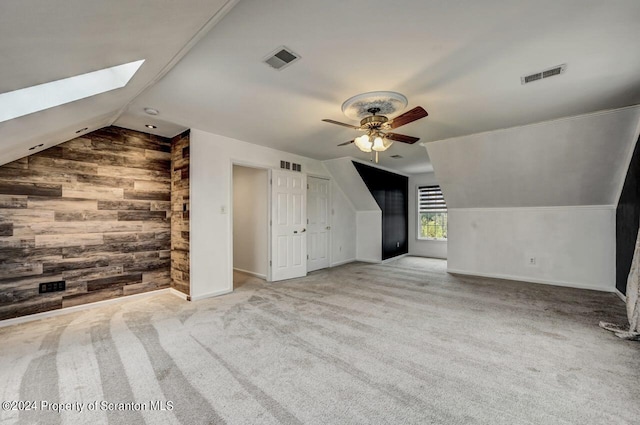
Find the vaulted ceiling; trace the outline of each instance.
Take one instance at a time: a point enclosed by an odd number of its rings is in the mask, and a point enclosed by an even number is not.
[[[145,131],[145,124],[157,124],[156,134],[172,136],[187,128],[195,128],[323,160],[351,155],[365,160],[369,157],[352,146],[335,146],[354,137],[354,131],[320,122],[324,118],[349,122],[339,109],[342,102],[355,94],[375,90],[394,90],[407,96],[410,108],[421,104],[430,116],[396,130],[427,142],[640,103],[640,50],[636,44],[640,37],[640,1],[560,0],[517,1],[361,0],[323,2],[307,0],[242,0],[196,43],[190,43],[225,4],[224,0],[152,1],[61,1],[27,0],[19,2],[3,2],[0,8],[0,93],[142,58],[148,60],[126,88],[0,124],[0,163],[23,156],[36,139],[56,144],[72,137],[75,129],[114,124]],[[381,158],[381,164],[410,174],[432,169],[425,148],[395,143]],[[280,72],[261,63],[265,56],[284,44],[303,58]],[[566,74],[525,85],[520,84],[520,76],[567,63]],[[152,117],[143,113],[145,106],[160,110],[160,115]],[[403,155],[403,159],[390,159],[393,154]]]
[[[42,150],[77,136],[76,131],[86,128],[91,131],[113,123],[132,100],[166,73],[186,52],[197,38],[205,33],[235,1],[220,0],[86,0],[11,0],[0,2],[0,94],[143,59],[144,63],[126,87],[0,123],[0,164],[26,156],[30,147],[43,143]]]

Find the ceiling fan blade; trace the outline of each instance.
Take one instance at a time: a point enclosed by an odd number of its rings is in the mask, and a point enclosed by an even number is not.
[[[329,119],[324,119],[321,121],[325,122],[338,125],[345,127],[351,128],[353,129],[360,130],[360,127],[354,126],[353,125],[340,122]]]
[[[385,137],[388,139],[409,144],[413,144],[419,140],[421,139],[415,137],[394,133],[386,133]]]
[[[348,145],[352,143],[354,143],[355,140],[351,140],[351,141],[346,142],[336,145],[339,146],[343,146]]]
[[[388,128],[394,129],[425,117],[428,116],[428,112],[421,107],[422,106],[418,106],[400,115],[387,123]]]

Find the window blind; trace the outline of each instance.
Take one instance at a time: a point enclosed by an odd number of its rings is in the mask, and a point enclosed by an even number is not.
[[[422,186],[418,187],[418,199],[419,203],[418,208],[418,212],[421,213],[447,212],[447,207],[440,186],[436,185],[430,186]]]

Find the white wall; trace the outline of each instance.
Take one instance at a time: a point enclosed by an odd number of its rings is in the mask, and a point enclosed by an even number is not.
[[[191,233],[191,296],[193,300],[223,294],[232,291],[232,252],[233,232],[229,210],[232,204],[232,164],[271,168],[279,168],[280,160],[301,163],[303,172],[318,176],[331,177],[320,161],[209,133],[192,128],[190,136],[191,152],[190,182],[191,186],[191,211],[190,215]],[[341,232],[332,232],[332,246],[348,247],[356,237],[356,228],[344,225]],[[355,212],[339,197],[331,201],[336,214],[345,215],[345,223],[352,223],[356,219],[347,217]],[[350,255],[349,248],[347,248],[346,256]]]
[[[357,223],[356,218],[356,212],[351,203],[333,177],[331,180],[331,195],[332,199],[331,212],[331,243],[332,247],[331,256],[331,267],[351,262],[356,260],[356,237],[343,237],[343,235],[355,235]]]
[[[448,266],[450,270],[464,273],[611,291],[615,289],[615,209],[639,129],[640,107],[635,106],[467,136],[425,144],[449,208]],[[536,265],[528,265],[528,257],[537,257]]]
[[[356,257],[358,261],[371,262],[382,262],[382,211],[357,211],[356,216],[357,226],[356,247]]]
[[[268,197],[269,187],[267,170],[233,165],[233,268],[250,273],[262,278],[266,278],[268,270]]]
[[[613,291],[615,287],[615,208],[606,206],[586,207],[507,208],[485,209],[478,208],[462,209],[449,209],[448,271],[453,272],[608,291]],[[531,257],[536,257],[536,265],[528,264]]]
[[[447,241],[425,240],[421,240],[417,238],[418,226],[417,201],[417,189],[419,186],[438,185],[438,182],[433,172],[428,173],[418,174],[409,176],[409,200],[408,204],[409,214],[408,218],[409,222],[408,230],[409,234],[409,255],[446,259],[447,257]]]
[[[380,262],[382,258],[382,214],[381,210],[359,174],[353,164],[353,158],[347,157],[324,161],[323,163],[343,193],[345,198],[350,204],[355,214],[355,220],[353,224],[357,234],[353,241],[355,245],[355,260],[369,262]]]

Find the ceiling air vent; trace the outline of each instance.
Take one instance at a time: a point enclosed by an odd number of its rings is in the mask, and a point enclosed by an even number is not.
[[[281,46],[265,58],[264,62],[273,68],[277,70],[281,70],[290,65],[301,58],[295,53],[285,46]]]
[[[391,155],[390,157],[395,159],[399,159],[403,158],[403,156],[396,154],[395,155]]]
[[[562,74],[566,71],[566,64],[562,64],[549,69],[531,74],[521,77],[521,84],[525,84],[540,80]]]

